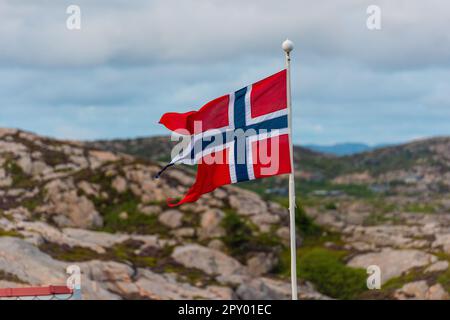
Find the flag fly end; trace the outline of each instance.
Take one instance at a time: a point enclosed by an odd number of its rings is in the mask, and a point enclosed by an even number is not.
[[[175,164],[171,162],[171,163],[168,164],[161,169],[154,177],[154,179],[159,179],[159,178],[164,171],[170,167],[174,165]]]

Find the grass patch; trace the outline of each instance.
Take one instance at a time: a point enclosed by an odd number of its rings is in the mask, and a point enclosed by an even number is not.
[[[348,254],[344,251],[336,251],[318,247],[302,248],[298,249],[297,254],[298,260],[297,271],[300,278],[314,283],[318,291],[333,298],[342,299],[353,299],[357,297],[367,290],[366,283],[367,273],[362,269],[356,269],[346,266],[342,259]],[[288,249],[281,256],[280,264],[285,276],[290,276],[290,254]]]
[[[305,180],[301,179],[296,185],[296,191],[297,195],[303,195],[303,197],[311,195],[315,191],[319,190],[330,191],[339,191],[351,196],[368,199],[374,198],[377,194],[371,190],[368,186],[356,184],[334,184],[329,181],[323,180],[317,181]],[[278,196],[276,195],[267,194],[267,190],[273,190],[277,188],[287,188],[287,180],[266,178],[262,181],[250,181],[241,183],[240,187],[253,191],[257,193],[266,199],[271,199]]]
[[[171,258],[173,247],[167,247],[160,249],[152,247],[148,247],[137,253],[136,250],[142,246],[144,242],[133,240],[129,240],[105,249],[106,253],[100,254],[87,248],[79,247],[71,247],[48,242],[41,245],[39,249],[56,259],[61,261],[74,262],[80,262],[93,260],[110,261],[114,261],[131,265],[135,268],[142,268],[149,269],[158,273],[167,273],[171,272],[176,274],[178,279],[184,281],[197,285],[206,285],[217,284],[214,278],[197,269],[184,267]]]
[[[437,282],[442,285],[442,286],[450,295],[450,269],[447,269],[446,271],[440,274],[439,275],[437,278]]]
[[[222,239],[233,255],[241,255],[247,252],[249,247],[251,246],[252,236],[252,228],[244,221],[241,218],[237,213],[231,210],[227,210],[226,214],[221,223],[225,231],[226,236]]]
[[[25,200],[20,204],[27,209],[31,212],[32,212],[40,205],[41,201],[35,198],[30,198]]]
[[[61,245],[55,243],[47,242],[39,246],[40,250],[48,254],[54,258],[61,261],[76,262],[88,261],[92,260],[113,261],[124,263],[129,263],[136,267],[143,268],[149,268],[158,267],[160,262],[169,257],[171,252],[172,248],[168,247],[164,249],[150,248],[138,254],[134,251],[139,248],[143,243],[139,241],[128,240],[105,249],[106,253],[98,253],[88,248],[80,247],[77,246],[71,247],[65,244]]]
[[[424,213],[429,214],[434,213],[436,212],[436,208],[433,205],[424,203],[415,203],[407,205],[404,207],[404,211],[414,213]]]
[[[155,234],[168,235],[169,229],[160,223],[156,215],[146,215],[138,210],[139,201],[132,196],[126,201],[115,204],[105,202],[105,206],[100,206],[99,210],[104,219],[104,224],[101,230],[108,232],[120,232],[144,234]],[[127,218],[125,219],[121,218],[120,215],[123,211],[127,213]]]
[[[242,257],[248,253],[254,251],[272,251],[276,248],[282,246],[279,237],[272,233],[260,233],[254,234],[257,227],[245,219],[239,216],[235,211],[229,209],[225,210],[226,214],[221,223],[226,235],[222,239],[230,252],[233,256]]]
[[[12,186],[16,188],[25,188],[25,189],[33,187],[34,183],[32,182],[30,177],[25,174],[22,169],[14,160],[10,159],[8,159],[5,164],[4,167],[7,173],[11,176],[12,180]]]
[[[137,254],[136,251],[138,249],[143,245],[143,242],[134,240],[129,240],[124,242],[117,244],[109,249],[108,250],[106,255],[108,259],[117,261],[125,263],[129,262],[136,268],[159,268],[167,263],[170,259],[170,255],[172,252],[173,247],[166,247],[162,249],[151,247],[147,247],[142,251]]]
[[[443,287],[450,295],[450,268],[448,268],[448,269],[438,275],[436,281],[443,286]],[[450,256],[448,253],[442,252],[438,252],[434,254],[440,259],[438,260],[445,260],[449,262],[450,264]]]
[[[65,244],[60,245],[55,243],[45,242],[38,247],[43,252],[47,253],[55,259],[62,261],[79,262],[92,260],[101,258],[100,254],[90,249],[82,247],[76,247],[78,246],[71,247]]]
[[[10,237],[23,238],[23,236],[19,233],[15,231],[8,231],[1,229],[0,230],[0,237]]]
[[[312,218],[307,215],[305,210],[301,203],[297,202],[296,211],[296,230],[302,239],[302,247],[306,247],[317,246],[324,244],[326,242],[334,242],[337,244],[341,244],[342,242],[338,233],[331,232],[325,228],[317,224]]]
[[[191,268],[187,268],[175,262],[172,262],[165,265],[161,270],[165,273],[173,273],[177,275],[178,280],[187,282],[193,285],[201,286],[212,285],[220,285],[213,277],[206,274],[202,271],[197,269]]]
[[[134,195],[132,191],[128,190],[122,193],[117,192],[112,186],[112,182],[115,176],[108,176],[102,172],[95,172],[89,169],[85,169],[77,173],[74,177],[76,181],[87,181],[99,185],[101,189],[108,194],[108,198],[87,196],[94,204],[99,213],[102,215],[104,222],[103,226],[97,230],[114,233],[118,232],[142,234],[154,234],[169,235],[169,229],[159,222],[158,218],[154,215],[147,215],[143,213],[138,209],[141,199]],[[120,217],[122,212],[127,212],[127,218]]]
[[[426,281],[429,285],[437,283],[441,284],[444,289],[450,294],[450,271],[448,268],[446,271],[442,272],[424,273],[425,267],[415,268],[400,276],[390,279],[384,284],[382,285],[381,290],[369,290],[363,293],[359,298],[364,299],[391,299],[394,294],[396,290],[402,288],[405,284],[422,280]],[[440,255],[439,253],[435,254],[443,260],[449,257],[445,254]]]
[[[382,224],[385,224],[389,222],[394,224],[398,224],[402,221],[398,218],[394,216],[395,217],[387,217],[383,214],[379,213],[371,213],[369,216],[364,219],[363,224],[365,226],[374,226]]]
[[[388,280],[387,282],[382,285],[382,291],[388,292],[392,292],[400,288],[404,285],[408,283],[420,280],[423,276],[423,270],[414,270],[414,269],[398,277],[393,278]]]
[[[19,278],[15,275],[2,270],[0,270],[0,280],[6,281],[23,284],[27,284],[27,283]]]
[[[329,202],[325,204],[324,208],[327,210],[337,210],[337,206],[336,204],[332,202]]]
[[[307,215],[302,205],[297,203],[295,219],[297,231],[303,239],[310,238],[315,239],[319,237],[323,234],[324,230],[322,227],[315,223],[313,219]]]

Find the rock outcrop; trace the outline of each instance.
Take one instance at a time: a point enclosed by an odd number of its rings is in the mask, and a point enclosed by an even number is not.
[[[349,261],[348,265],[352,267],[357,267],[365,269],[372,265],[376,265],[380,267],[381,271],[381,280],[383,284],[390,279],[399,276],[415,267],[421,267],[430,265],[432,263],[437,261],[437,257],[417,250],[399,250],[385,249],[380,252],[363,254],[356,256]]]

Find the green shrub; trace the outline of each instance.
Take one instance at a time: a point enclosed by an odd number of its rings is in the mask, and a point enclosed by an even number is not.
[[[310,281],[315,284],[318,291],[333,298],[344,299],[351,299],[356,297],[366,290],[366,272],[362,269],[354,269],[346,266],[341,260],[346,252],[338,251],[334,251],[322,248],[313,248],[308,250],[299,256],[298,267],[298,271],[300,278]]]
[[[437,282],[441,284],[446,291],[450,294],[450,269],[447,269],[447,270],[441,273],[437,278]]]
[[[23,236],[19,233],[15,231],[11,230],[12,231],[8,231],[1,229],[0,230],[0,237],[14,237],[23,238]]]
[[[249,225],[244,222],[236,212],[229,210],[226,214],[222,221],[222,226],[225,230],[226,236],[222,238],[226,245],[232,253],[238,255],[246,252],[249,246],[252,239],[252,230]]]
[[[315,223],[313,219],[307,215],[302,205],[297,202],[296,213],[296,228],[298,233],[304,238],[312,238],[320,237],[324,231],[322,227]]]
[[[281,242],[278,236],[272,232],[257,232],[257,227],[250,222],[240,217],[237,213],[232,210],[225,210],[226,214],[221,224],[225,231],[225,235],[222,239],[232,255],[238,256],[239,258],[252,251],[273,251],[274,249],[282,246]]]
[[[404,211],[414,213],[432,213],[436,212],[436,208],[433,205],[425,203],[414,203],[405,206]]]
[[[106,212],[102,212],[104,220],[104,225],[102,229],[103,231],[112,232],[121,232],[145,234],[153,234],[157,233],[162,234],[166,234],[168,231],[167,227],[161,224],[156,215],[145,215],[137,210],[137,204],[133,202],[128,202],[120,204]],[[127,218],[125,219],[121,218],[120,215],[123,211],[127,213]]]
[[[5,169],[12,178],[12,185],[17,188],[29,188],[33,186],[33,183],[30,177],[29,177],[24,173],[22,169],[15,161],[11,160],[7,160],[6,164],[4,166]]]
[[[335,203],[331,202],[325,204],[325,209],[328,210],[337,210],[337,207]]]
[[[117,203],[113,203],[110,201],[97,202],[96,205],[104,220],[104,226],[99,230],[109,232],[120,232],[144,234],[153,234],[158,233],[163,235],[168,233],[168,228],[160,223],[156,215],[147,215],[139,211],[138,206],[140,200],[131,195],[126,196],[126,194],[121,196],[122,198],[118,199]],[[119,217],[122,212],[128,213],[126,218]]]

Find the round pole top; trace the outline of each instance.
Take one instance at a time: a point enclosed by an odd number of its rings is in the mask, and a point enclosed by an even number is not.
[[[294,45],[292,41],[288,39],[286,39],[282,44],[282,48],[286,53],[290,53],[294,48]]]

